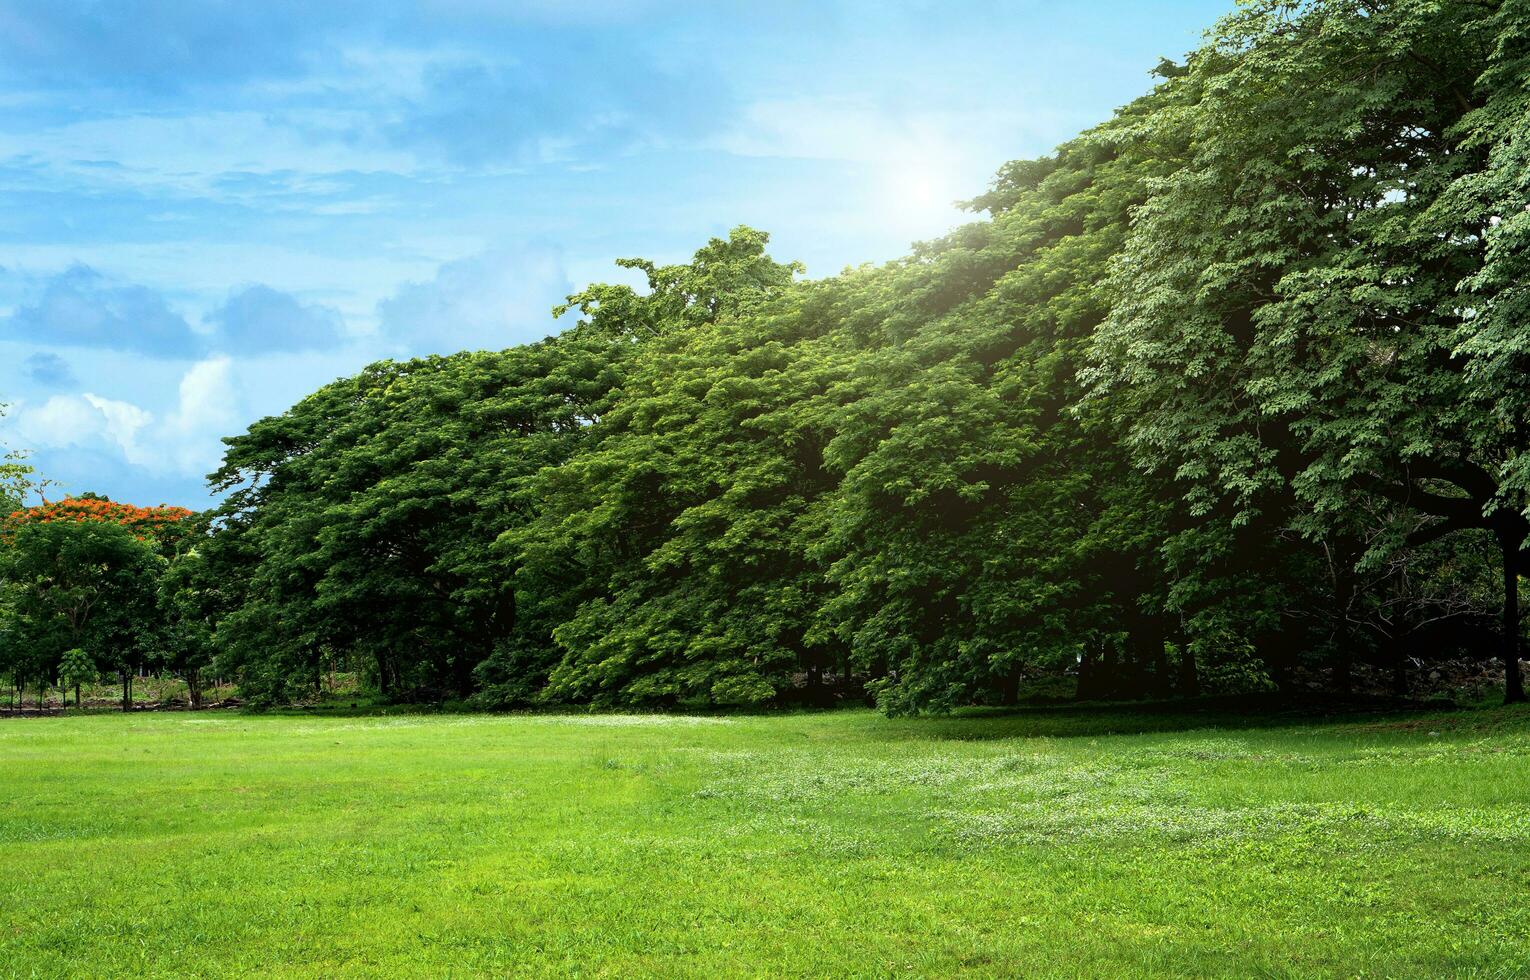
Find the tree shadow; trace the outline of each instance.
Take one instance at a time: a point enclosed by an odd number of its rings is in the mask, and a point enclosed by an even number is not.
[[[1277,695],[1246,695],[1157,702],[1096,702],[965,709],[948,715],[888,720],[886,734],[901,738],[972,741],[1023,738],[1078,738],[1166,733],[1212,728],[1224,730],[1275,729],[1361,722],[1405,721],[1462,710],[1456,703],[1444,700],[1423,701],[1380,697],[1294,697]]]

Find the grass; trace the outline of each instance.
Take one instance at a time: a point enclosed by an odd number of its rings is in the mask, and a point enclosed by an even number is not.
[[[1040,708],[1018,713],[891,721],[866,712],[725,718],[673,716],[481,716],[323,717],[192,714],[97,715],[0,721],[0,757],[6,788],[0,807],[0,974],[11,976],[233,975],[356,976],[593,975],[942,975],[1519,976],[1530,972],[1530,712],[1513,709],[1324,721],[1314,719]]]

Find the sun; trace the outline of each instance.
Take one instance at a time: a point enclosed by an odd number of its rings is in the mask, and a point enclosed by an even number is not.
[[[943,183],[935,173],[927,169],[920,168],[896,171],[889,177],[889,190],[896,201],[911,210],[924,213],[949,206]]]
[[[941,234],[960,220],[960,212],[955,203],[959,195],[947,169],[921,161],[910,161],[886,171],[881,180],[878,196],[890,219],[904,234],[921,235]]]

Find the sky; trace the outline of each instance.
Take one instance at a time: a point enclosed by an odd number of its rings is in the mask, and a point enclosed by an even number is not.
[[[561,329],[549,310],[585,282],[634,280],[611,262],[627,255],[674,263],[739,223],[770,231],[774,256],[804,261],[811,278],[894,257],[968,219],[953,203],[980,194],[1004,161],[1040,155],[1148,89],[1159,56],[1181,57],[1232,0],[754,0],[412,0],[299,0],[0,0],[0,403],[0,444],[30,450],[37,469],[69,493],[95,492],[138,504],[208,505],[205,477],[221,460],[222,438],[375,360],[531,342]]]

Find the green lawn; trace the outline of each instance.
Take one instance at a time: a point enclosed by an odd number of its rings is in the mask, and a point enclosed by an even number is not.
[[[1062,710],[895,721],[867,712],[726,718],[655,716],[465,716],[311,717],[173,713],[0,721],[0,860],[0,975],[282,974],[299,976],[586,975],[1218,975],[1519,976],[1530,971],[1530,712],[1504,709],[1342,722]]]

